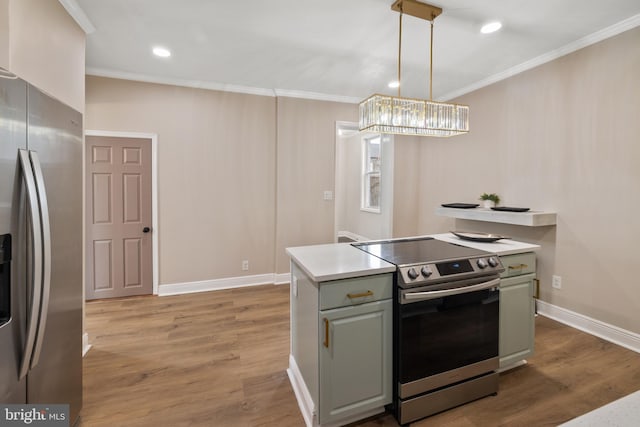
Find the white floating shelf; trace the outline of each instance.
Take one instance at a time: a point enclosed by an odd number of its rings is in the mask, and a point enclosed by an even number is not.
[[[436,209],[436,214],[440,216],[445,216],[460,219],[483,221],[510,224],[525,226],[547,226],[556,224],[556,213],[550,212],[535,211],[519,212],[497,211],[484,208],[465,209],[440,207]]]

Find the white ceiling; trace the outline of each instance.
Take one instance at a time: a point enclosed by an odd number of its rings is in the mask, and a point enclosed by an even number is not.
[[[86,67],[89,74],[253,93],[275,94],[356,101],[375,93],[396,93],[386,85],[397,77],[398,13],[389,9],[394,0],[60,0],[68,10],[75,8],[75,15],[85,15],[96,30],[87,35]],[[435,21],[434,50],[434,99],[448,99],[640,24],[640,0],[433,0],[432,4],[442,7],[444,12]],[[429,22],[406,15],[403,22],[402,96],[427,98]],[[497,33],[484,35],[479,32],[480,26],[490,20],[502,20],[503,28]],[[172,50],[172,56],[166,59],[156,58],[150,51],[157,44]]]

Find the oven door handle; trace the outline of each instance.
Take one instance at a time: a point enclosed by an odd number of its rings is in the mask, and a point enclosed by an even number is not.
[[[408,301],[423,300],[429,300],[472,292],[492,288],[500,285],[500,277],[492,280],[475,285],[443,290],[421,292],[407,293],[403,294],[403,299]]]

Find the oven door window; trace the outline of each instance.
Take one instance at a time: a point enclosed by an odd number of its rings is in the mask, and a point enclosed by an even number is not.
[[[499,322],[499,289],[479,291],[436,299],[400,305],[399,340],[399,379],[401,383],[406,383],[498,356]]]

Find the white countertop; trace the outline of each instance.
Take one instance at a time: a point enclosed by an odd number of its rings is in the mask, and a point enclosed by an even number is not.
[[[640,415],[640,391],[631,394],[585,414],[561,425],[561,427],[634,427],[639,425]]]
[[[349,243],[335,243],[319,245],[292,247],[286,249],[287,254],[316,282],[320,282],[392,272],[396,270],[396,266],[354,247]],[[501,255],[506,255],[534,251],[541,247],[538,245],[506,239],[491,243],[474,242],[463,240],[449,233],[418,237],[432,237],[436,239]]]
[[[487,243],[464,240],[450,233],[432,235],[430,236],[443,241],[490,252],[495,253],[500,256],[519,253],[535,251],[539,249],[540,245],[517,241],[509,239],[502,239],[495,242]]]
[[[318,282],[372,275],[396,271],[396,266],[380,259],[352,246],[348,243],[328,244],[287,248],[286,252],[314,281]]]

